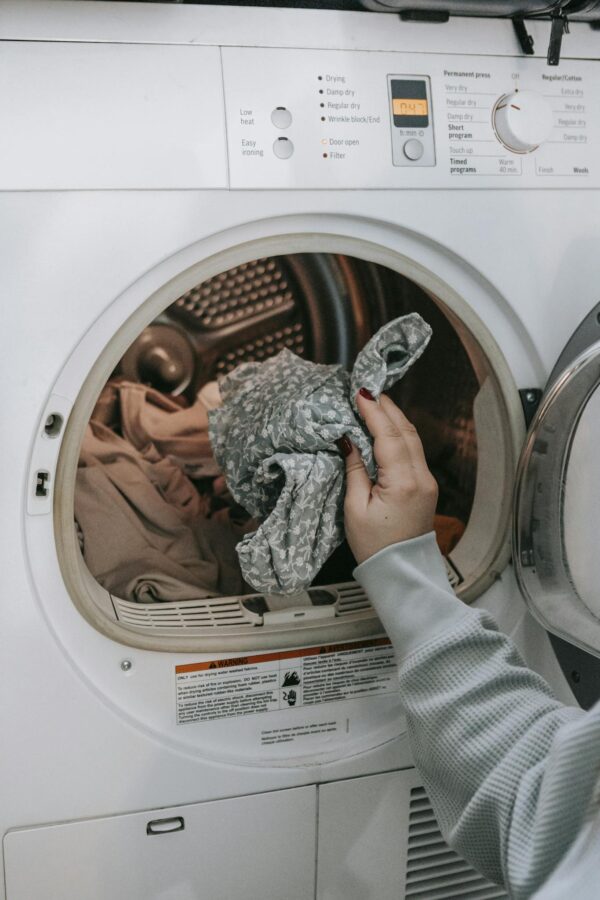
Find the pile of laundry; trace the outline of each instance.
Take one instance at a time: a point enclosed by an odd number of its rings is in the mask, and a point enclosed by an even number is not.
[[[85,433],[80,453],[75,499],[75,517],[85,562],[100,584],[119,598],[140,602],[191,600],[246,592],[235,548],[245,530],[256,526],[232,501],[213,456],[208,435],[208,411],[220,402],[217,383],[207,383],[190,406],[183,409],[177,400],[141,383],[109,382],[103,390]]]
[[[377,332],[358,355],[351,376],[342,366],[313,364],[286,350],[261,363],[243,363],[219,382],[206,384],[189,407],[141,383],[110,381],[98,400],[83,440],[77,476],[75,514],[84,560],[94,576],[111,594],[139,602],[190,600],[255,591],[290,595],[308,587],[331,554],[343,541],[344,464],[335,441],[347,434],[358,448],[372,478],[376,475],[371,439],[354,405],[357,390],[366,386],[375,397],[395,384],[424,352],[432,330],[415,312],[390,322]],[[453,519],[439,525],[454,532]]]

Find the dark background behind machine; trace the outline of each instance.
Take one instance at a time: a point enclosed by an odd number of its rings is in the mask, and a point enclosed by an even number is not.
[[[528,17],[550,17],[557,12],[562,12],[575,21],[587,21],[600,20],[600,0],[137,0],[137,2],[151,2],[250,7],[329,9],[352,11],[371,11],[407,14],[406,18],[427,18],[427,13],[437,14],[440,19],[450,16],[494,17],[511,18],[515,16]],[[433,14],[429,19],[436,19]]]
[[[334,10],[377,12],[398,15],[403,21],[420,22],[442,25],[452,16],[499,18],[510,19],[514,27],[516,42],[522,53],[529,55],[536,53],[533,37],[528,33],[526,19],[548,19],[549,23],[546,56],[548,65],[555,66],[559,64],[562,50],[563,36],[569,32],[569,21],[588,22],[593,29],[600,29],[600,0],[137,0],[137,2],[156,2],[182,4]]]

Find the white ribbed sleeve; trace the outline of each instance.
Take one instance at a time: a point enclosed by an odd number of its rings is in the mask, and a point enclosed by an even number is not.
[[[590,805],[600,768],[600,703],[589,712],[564,706],[554,698],[546,681],[525,666],[513,643],[499,631],[489,614],[466,607],[452,595],[433,533],[383,549],[357,568],[354,575],[367,592],[396,650],[401,699],[405,708],[412,751],[447,842],[487,877],[506,885],[514,900],[535,897],[554,897],[551,874],[579,835],[585,822],[594,812]],[[572,885],[578,900],[588,897],[574,881]]]

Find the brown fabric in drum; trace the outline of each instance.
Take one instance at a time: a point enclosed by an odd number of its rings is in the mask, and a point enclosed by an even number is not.
[[[159,457],[170,456],[182,466],[193,470],[195,477],[215,475],[220,471],[215,463],[208,435],[208,410],[213,409],[221,403],[217,382],[210,382],[200,391],[192,405],[185,408],[175,399],[143,384],[131,382],[109,382],[101,394],[91,419],[119,428],[124,438],[145,456],[153,460]]]
[[[207,406],[219,397],[210,390],[189,409],[182,409],[171,400],[144,386],[124,383],[116,387],[121,410],[121,427],[131,440],[121,437],[101,422],[93,421],[88,425],[81,448],[75,496],[75,517],[83,535],[84,560],[94,577],[111,593],[125,599],[142,602],[200,599],[220,594],[235,594],[243,591],[244,586],[234,548],[242,532],[224,516],[208,520],[209,498],[201,496],[177,460],[185,459],[192,465],[215,469],[212,457],[205,459]],[[117,403],[116,394],[104,397]],[[161,453],[168,450],[173,452],[166,457]]]

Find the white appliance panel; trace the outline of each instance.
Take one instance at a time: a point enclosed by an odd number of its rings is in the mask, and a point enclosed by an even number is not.
[[[244,900],[248,898],[310,900],[314,897],[316,822],[316,790],[315,786],[233,799],[14,831],[4,838],[8,900],[162,900],[196,900],[202,896],[214,900]]]
[[[545,61],[520,57],[458,57],[430,54],[223,48],[223,57],[231,188],[513,188],[600,187],[600,168],[594,148],[600,138],[600,110],[592,103],[591,90],[598,66],[590,62],[565,60],[559,70],[549,70]],[[498,139],[492,121],[495,103],[518,88],[538,95],[553,124],[547,141],[530,153],[508,150]],[[388,95],[388,82],[405,81],[408,88],[422,84],[422,91],[408,91],[399,108],[418,115],[393,116],[393,98]],[[284,108],[292,119],[284,129],[273,121],[277,108]],[[412,95],[423,98],[411,107],[407,106]]]
[[[319,788],[319,815],[317,900],[398,900],[405,897],[414,899],[475,897],[487,900],[508,900],[503,888],[488,881],[446,844],[417,770],[409,769],[324,785]]]
[[[328,784],[319,787],[319,829],[317,891],[317,900],[363,900],[367,897],[375,897],[379,900],[396,900],[402,896],[406,873],[406,849],[408,841],[410,789],[421,783],[415,769],[409,770]]]
[[[4,42],[0,56],[0,83],[9,87],[0,93],[0,119],[5,125],[0,131],[0,190],[71,189],[174,188],[227,187],[227,170],[219,48],[182,46]]]

